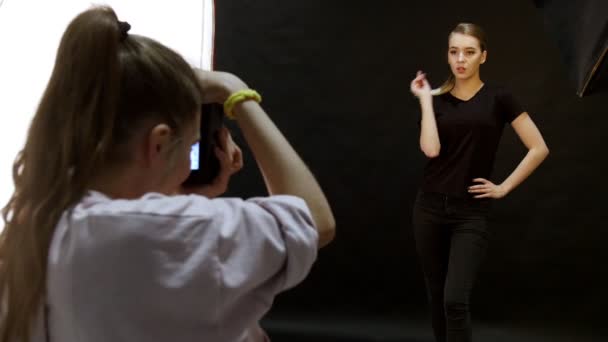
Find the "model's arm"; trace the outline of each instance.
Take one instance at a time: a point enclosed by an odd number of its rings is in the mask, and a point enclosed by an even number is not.
[[[434,158],[439,155],[441,146],[432,102],[431,88],[423,73],[419,71],[416,78],[411,83],[411,92],[418,97],[420,104],[422,115],[421,119],[420,140],[419,138],[420,147],[424,154],[429,158]]]
[[[475,198],[500,198],[504,197],[524,181],[543,161],[550,152],[540,132],[526,111],[517,117],[511,124],[517,134],[523,143],[528,148],[528,152],[521,162],[509,176],[500,184],[496,185],[486,179],[480,178],[475,179],[474,182],[482,183],[470,187],[469,192],[476,194]]]
[[[419,97],[422,114],[420,136],[420,148],[428,158],[434,158],[439,155],[441,147],[435,116],[432,103],[432,95],[426,95],[423,97]]]

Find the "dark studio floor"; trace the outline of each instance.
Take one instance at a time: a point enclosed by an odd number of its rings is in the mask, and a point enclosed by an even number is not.
[[[344,317],[321,317],[314,319],[309,317],[299,318],[292,316],[288,318],[276,316],[265,320],[261,323],[271,338],[273,342],[297,342],[304,341],[343,342],[347,341],[362,342],[434,342],[431,333],[430,324],[421,319],[363,319],[359,318],[351,319]],[[579,331],[583,329],[563,329],[559,327],[542,327],[537,325],[529,327],[517,326],[510,326],[506,324],[491,324],[476,322],[474,326],[474,341],[479,342],[593,342],[608,341],[607,335],[598,336],[598,332],[588,331]]]

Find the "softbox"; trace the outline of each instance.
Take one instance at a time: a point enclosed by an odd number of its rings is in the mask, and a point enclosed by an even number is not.
[[[608,38],[608,0],[534,0],[537,9],[541,11],[544,19],[546,30],[552,39],[556,43],[568,72],[568,76],[574,83],[578,97],[582,97],[589,94],[602,91],[608,91],[608,68],[607,64]]]

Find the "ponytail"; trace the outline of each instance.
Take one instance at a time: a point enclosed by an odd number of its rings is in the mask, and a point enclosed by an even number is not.
[[[434,96],[436,96],[444,94],[452,90],[455,84],[455,76],[452,74],[450,74],[447,80],[438,88],[432,90],[431,93]]]
[[[51,77],[32,121],[24,147],[15,160],[13,169],[14,193],[2,211],[5,227],[0,236],[0,292],[2,307],[0,318],[0,342],[28,342],[30,334],[29,330],[42,302],[46,286],[47,254],[55,228],[63,212],[79,200],[87,189],[87,181],[103,161],[116,119],[120,89],[120,71],[118,54],[121,31],[115,14],[111,9],[102,7],[83,12],[69,24],[62,38]]]

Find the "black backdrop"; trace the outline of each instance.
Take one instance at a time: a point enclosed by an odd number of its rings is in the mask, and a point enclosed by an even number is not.
[[[411,209],[424,159],[417,146],[416,102],[409,92],[409,83],[418,69],[426,70],[433,85],[438,85],[448,74],[446,59],[447,33],[459,21],[480,23],[489,36],[488,62],[482,67],[482,80],[509,86],[526,107],[545,137],[552,154],[539,170],[512,194],[496,203],[492,220],[493,241],[473,294],[473,317],[490,321],[533,321],[544,326],[562,325],[598,329],[606,321],[608,298],[607,256],[608,222],[605,139],[608,126],[608,93],[600,93],[578,99],[554,42],[545,31],[542,16],[531,1],[374,1],[217,0],[216,68],[236,73],[264,96],[263,105],[319,179],[335,211],[338,232],[335,241],[321,252],[309,278],[296,288],[278,297],[270,316],[286,313],[347,315],[416,315],[425,312],[426,300],[421,272],[417,264],[411,228]],[[526,150],[508,126],[500,146],[493,180],[501,181],[521,160]],[[246,150],[246,167],[232,182],[230,195],[250,196],[264,194],[263,184],[250,153]]]

